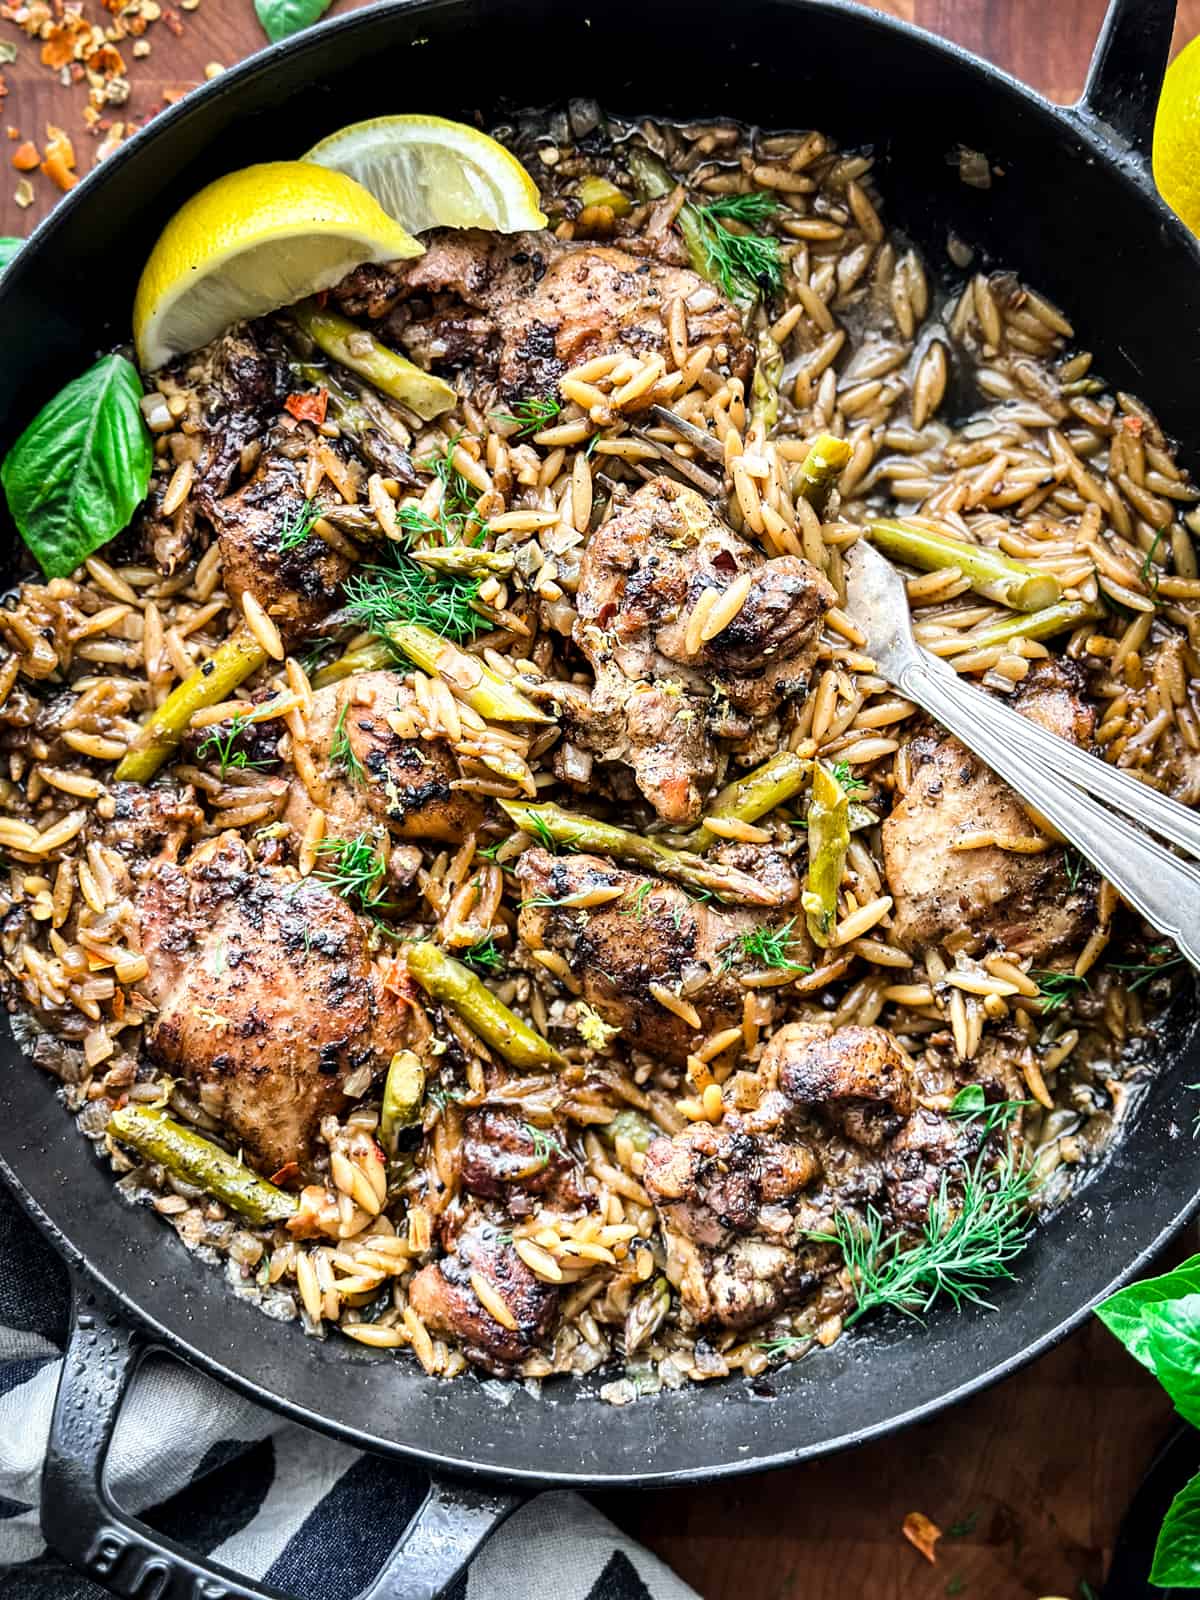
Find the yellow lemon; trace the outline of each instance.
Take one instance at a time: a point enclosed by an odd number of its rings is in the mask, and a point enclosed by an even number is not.
[[[1168,67],[1157,111],[1153,142],[1153,173],[1160,192],[1168,204],[1194,233],[1200,234],[1200,36],[1188,44]]]
[[[419,256],[424,248],[380,206],[370,193],[343,173],[296,160],[251,166],[217,179],[186,202],[165,226],[143,271],[135,297],[132,331],[142,369],[152,372],[176,356],[206,344],[236,320],[262,315],[334,285],[357,264]]]
[[[538,188],[524,167],[499,143],[472,127],[431,115],[392,115],[349,125],[314,146],[304,159],[349,175],[369,190],[390,215],[416,235],[435,227],[480,228],[504,233],[545,228],[547,218],[541,211]]]

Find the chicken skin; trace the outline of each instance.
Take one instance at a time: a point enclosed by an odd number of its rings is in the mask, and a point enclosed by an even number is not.
[[[835,599],[833,588],[812,565],[793,555],[769,560],[719,520],[696,491],[664,477],[648,483],[592,537],[582,560],[574,637],[592,666],[595,683],[584,715],[566,706],[575,723],[572,739],[607,762],[628,762],[639,788],[664,820],[680,826],[695,821],[722,766],[718,740],[744,740],[791,695],[807,687],[821,620]],[[689,648],[687,620],[706,589],[723,593],[747,574],[751,584],[739,612],[712,638]]]
[[[158,1011],[145,1039],[150,1056],[195,1084],[204,1107],[223,1121],[257,1165],[269,1174],[293,1161],[304,1167],[321,1117],[342,1110],[345,1074],[363,1065],[383,1069],[408,1036],[407,1009],[387,991],[369,954],[363,925],[342,899],[312,879],[298,879],[291,871],[255,864],[238,834],[225,833],[201,845],[181,864],[165,858],[147,878],[137,904],[143,951],[150,969],[143,986]]]
[[[381,333],[426,368],[470,366],[477,376],[495,375],[504,398],[552,394],[564,372],[598,354],[623,351],[639,356],[666,349],[666,309],[676,299],[684,304],[690,349],[709,343],[717,363],[745,377],[752,355],[735,308],[694,272],[604,246],[562,243],[546,232],[499,235],[478,230],[444,230],[428,235],[426,254],[410,261],[357,268],[333,293],[348,316],[386,319]]]
[[[292,743],[296,774],[284,819],[301,834],[315,806],[326,812],[326,835],[350,838],[383,823],[398,840],[425,839],[456,845],[482,824],[483,809],[476,797],[453,788],[460,775],[456,759],[445,740],[400,735],[395,728],[419,725],[416,697],[397,672],[375,671],[355,675],[315,692],[305,737]]]
[[[534,847],[523,852],[516,869],[523,896],[518,935],[529,948],[547,948],[562,955],[582,985],[582,998],[631,1045],[670,1063],[682,1066],[702,1035],[741,1023],[745,993],[732,960],[740,936],[763,925],[763,913],[699,904],[678,886],[615,867],[604,858],[588,855],[556,856]],[[679,993],[700,1015],[699,1031],[656,999],[649,989],[652,982]],[[572,896],[617,888],[621,895],[587,910],[569,904]],[[794,958],[801,963],[809,949],[801,934]]]
[[[916,736],[909,746],[911,785],[882,826],[884,865],[894,904],[892,937],[898,945],[913,952],[936,945],[949,934],[968,927],[978,940],[1039,961],[1083,935],[1093,911],[1093,893],[1069,879],[1062,847],[1030,855],[994,845],[956,849],[964,835],[992,831],[1001,840],[1030,838],[1038,832],[1014,792],[951,736],[932,732]],[[1067,662],[1044,663],[1032,671],[1012,703],[1017,710],[1054,732],[1085,746],[1094,730],[1094,708],[1084,699],[1077,669]]]
[[[409,1303],[433,1333],[461,1342],[468,1360],[499,1376],[509,1375],[516,1364],[527,1358],[549,1333],[557,1307],[558,1292],[532,1274],[510,1242],[503,1242],[496,1228],[476,1218],[468,1218],[451,1252],[416,1272],[409,1286]],[[497,1319],[479,1298],[472,1280],[481,1279],[507,1308],[512,1327]]]

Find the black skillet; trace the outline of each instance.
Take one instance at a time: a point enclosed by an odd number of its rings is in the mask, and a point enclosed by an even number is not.
[[[1108,380],[1147,397],[1171,433],[1187,441],[1197,432],[1200,367],[1200,249],[1154,194],[1147,156],[1154,105],[1170,41],[1174,0],[1113,0],[1082,103],[1064,110],[948,43],[838,0],[597,0],[595,7],[543,0],[397,0],[331,22],[231,70],[160,117],[81,184],[34,236],[0,286],[5,381],[0,387],[0,448],[56,388],[127,331],[132,289],[158,229],[178,203],[215,174],[257,160],[291,157],[344,122],[401,109],[462,116],[591,95],[613,110],[697,117],[727,114],[771,127],[821,127],[849,145],[873,144],[887,210],[938,264],[950,230],[977,248],[979,261],[1010,266],[1066,308]],[[423,1460],[435,1473],[431,1495],[369,1594],[399,1600],[434,1596],[524,1492],[548,1482],[582,1488],[704,1480],[783,1465],[860,1442],[932,1413],[1016,1369],[1076,1326],[1097,1300],[1137,1272],[1194,1208],[1200,1177],[1187,1084],[1200,1076],[1191,991],[1175,1017],[1135,1125],[1070,1208],[1041,1231],[993,1312],[937,1313],[926,1329],[884,1321],[761,1383],[733,1380],[612,1408],[595,1398],[600,1378],[548,1385],[540,1399],[515,1387],[505,1404],[471,1378],[444,1385],[334,1337],[319,1344],[230,1297],[219,1274],[193,1261],[153,1213],[123,1208],[44,1077],[4,1039],[5,1114],[0,1120],[0,1173],[72,1268],[77,1301],[43,1487],[42,1526],[52,1547],[118,1594],[150,1600],[258,1600],[267,1590],[192,1558],[115,1507],[101,1482],[105,1451],[129,1376],[149,1348],[164,1347],[286,1415],[366,1449]],[[988,154],[996,176],[988,191],[963,186],[954,153],[959,144]]]

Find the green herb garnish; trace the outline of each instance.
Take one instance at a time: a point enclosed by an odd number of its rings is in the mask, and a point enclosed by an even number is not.
[[[285,523],[278,537],[277,548],[281,555],[297,548],[306,542],[319,515],[314,502],[310,499],[305,499],[303,503]]]
[[[352,840],[334,837],[324,838],[317,846],[318,865],[311,875],[369,915],[376,916],[388,907],[388,903],[382,887],[386,874],[386,861],[380,849],[380,840],[377,835],[365,831]]]
[[[947,1113],[953,1119],[964,1122],[981,1120],[983,1137],[988,1138],[998,1128],[1006,1126],[1020,1110],[1032,1104],[1030,1100],[1004,1100],[988,1103],[982,1086],[976,1083],[966,1085],[957,1092]]]
[[[515,437],[519,439],[531,436],[552,424],[563,411],[563,401],[557,397],[548,395],[540,397],[528,397],[514,402],[511,412],[496,411],[491,414],[500,423],[518,425]]]
[[[482,974],[495,975],[504,969],[506,963],[504,954],[497,946],[493,936],[489,935],[476,941],[463,952],[461,960]]]
[[[764,969],[788,970],[803,974],[810,973],[813,968],[792,961],[787,952],[796,939],[793,929],[796,921],[794,917],[777,929],[762,927],[742,932],[722,950],[722,968],[726,971],[746,958]]]
[[[524,1125],[533,1141],[533,1154],[543,1168],[549,1165],[552,1157],[557,1156],[566,1162],[570,1160],[568,1152],[554,1135],[527,1121]]]
[[[628,903],[623,899],[620,906],[620,915],[632,917],[639,921],[643,921],[646,913],[648,899],[654,890],[655,886],[651,881],[647,880],[640,884],[628,899]]]
[[[1159,975],[1183,964],[1184,957],[1177,955],[1170,957],[1172,946],[1164,944],[1152,947],[1147,954],[1152,957],[1171,958],[1132,964],[1109,962],[1110,969],[1130,975],[1133,980],[1126,983],[1128,988],[1132,993],[1142,988]]]
[[[731,300],[743,302],[755,299],[760,288],[776,290],[782,285],[782,260],[777,239],[770,235],[735,232],[723,226],[723,221],[734,221],[750,227],[760,226],[776,213],[779,204],[773,195],[759,192],[745,195],[726,196],[704,204],[689,202],[682,208],[681,226],[703,257],[706,277],[719,284]]]
[[[397,550],[390,564],[361,567],[345,582],[346,614],[371,632],[382,635],[391,623],[419,624],[460,644],[470,640],[489,624],[473,606],[480,588],[480,578],[451,572],[429,572]]]
[[[335,724],[333,736],[330,745],[330,761],[333,765],[341,767],[352,784],[360,786],[366,783],[366,771],[354,752],[345,726],[349,707],[348,700],[343,706]]]
[[[273,42],[277,42],[314,23],[328,10],[332,0],[255,0],[255,13],[268,38]]]
[[[198,762],[215,757],[222,779],[230,768],[238,770],[260,770],[268,764],[262,760],[252,760],[244,749],[235,747],[242,735],[254,722],[251,714],[240,714],[231,718],[227,724],[217,724],[212,727],[197,747],[195,752]]]
[[[853,775],[848,762],[841,760],[832,764],[830,770],[832,775],[849,799],[860,798],[870,792],[869,788]]]
[[[1034,971],[1029,974],[1036,981],[1043,1015],[1050,1015],[1060,1010],[1079,989],[1090,989],[1090,984],[1087,978],[1069,971]]]

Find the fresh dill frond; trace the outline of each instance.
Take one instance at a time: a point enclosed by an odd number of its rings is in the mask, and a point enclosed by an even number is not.
[[[491,414],[498,422],[516,425],[517,431],[513,437],[519,439],[528,437],[544,429],[557,419],[564,407],[563,401],[556,396],[547,395],[539,397],[526,397],[515,402],[510,412],[496,411]]]
[[[554,1135],[527,1121],[524,1125],[533,1141],[533,1155],[543,1168],[549,1164],[555,1154],[562,1159],[569,1161],[569,1154],[560,1142]]]
[[[348,902],[369,915],[377,915],[387,908],[388,902],[383,886],[386,873],[386,860],[381,850],[379,836],[365,830],[353,839],[330,837],[322,839],[316,847],[318,863],[312,874],[313,878],[332,889]]]
[[[335,724],[333,736],[330,744],[329,759],[332,764],[341,767],[352,784],[360,786],[366,783],[366,771],[354,752],[345,726],[349,707],[349,701],[343,706]]]
[[[297,548],[309,538],[314,524],[320,514],[312,499],[305,499],[303,503],[291,517],[287,518],[278,536],[277,547],[280,554],[286,553]]]
[[[559,847],[557,839],[542,816],[534,813],[523,822],[523,830],[528,833],[544,848],[553,853],[557,853]]]
[[[812,1338],[798,1335],[790,1335],[771,1340],[762,1340],[754,1341],[755,1347],[763,1351],[769,1359],[786,1358],[797,1352],[808,1348],[813,1342]]]
[[[886,1233],[883,1216],[871,1205],[862,1218],[841,1211],[834,1219],[834,1233],[809,1236],[839,1245],[856,1291],[856,1305],[844,1322],[848,1328],[873,1309],[888,1308],[920,1321],[940,1296],[947,1297],[959,1311],[966,1303],[991,1308],[983,1291],[985,1283],[1014,1278],[1009,1263],[1022,1251],[1033,1229],[1028,1210],[1036,1172],[1008,1155],[992,1170],[982,1155],[964,1174],[960,1194],[953,1195],[949,1173],[944,1173],[917,1241],[904,1232]]]
[[[852,774],[849,763],[843,759],[832,764],[830,768],[831,774],[848,798],[854,799],[869,794],[869,787],[863,783]]]
[[[1032,970],[1029,976],[1037,983],[1042,1015],[1050,1015],[1060,1010],[1079,989],[1090,989],[1090,984],[1087,978],[1069,971]]]
[[[1034,1103],[1029,1100],[1005,1100],[988,1103],[981,1084],[976,1083],[966,1085],[957,1092],[948,1111],[950,1118],[964,1122],[980,1120],[983,1137],[987,1138],[999,1128],[1007,1126],[1022,1109]]]
[[[240,738],[253,723],[253,717],[246,713],[231,718],[227,724],[215,724],[196,748],[195,754],[198,761],[215,759],[222,779],[231,768],[238,771],[261,770],[268,764],[264,761],[252,759],[245,749],[236,747]]]
[[[428,471],[440,481],[443,490],[441,510],[443,522],[448,525],[452,522],[460,523],[474,516],[478,493],[455,465],[453,457],[462,437],[461,431],[449,438],[439,452],[418,462],[419,466]]]
[[[453,572],[430,572],[398,551],[390,564],[360,567],[345,583],[346,611],[351,618],[375,634],[385,634],[390,623],[417,623],[457,643],[466,643],[489,624],[473,606],[480,588],[480,578]]]
[[[652,881],[646,880],[628,897],[628,904],[624,898],[619,907],[620,915],[633,917],[640,922],[645,918],[648,900],[655,887]]]
[[[498,853],[509,843],[511,835],[485,847],[476,847],[476,857],[492,864],[498,864]]]
[[[1178,954],[1171,956],[1172,946],[1164,944],[1152,947],[1148,952],[1148,957],[1160,959],[1139,963],[1109,963],[1110,969],[1127,974],[1133,980],[1126,983],[1130,992],[1135,992],[1160,975],[1181,965],[1184,958]]]
[[[1084,865],[1084,859],[1078,850],[1071,846],[1066,846],[1063,855],[1063,868],[1072,892],[1078,889]]]
[[[462,958],[465,963],[479,972],[494,975],[503,970],[506,964],[504,954],[497,946],[493,936],[488,935],[476,941],[463,952]]]
[[[684,224],[690,230],[704,258],[706,274],[721,287],[731,300],[744,303],[753,300],[761,289],[776,290],[782,285],[782,260],[777,239],[770,235],[737,232],[723,226],[723,220],[762,225],[773,212],[776,204],[770,195],[728,196],[705,204],[687,203]]]
[[[1164,529],[1159,529],[1155,534],[1151,545],[1147,551],[1140,565],[1139,571],[1142,579],[1150,588],[1152,593],[1157,597],[1159,588],[1159,582],[1162,575],[1154,560],[1164,535]]]
[[[439,543],[446,537],[446,530],[442,523],[422,510],[416,505],[407,504],[396,507],[395,513],[397,523],[410,544],[420,541],[435,541]]]
[[[796,921],[794,917],[777,929],[760,927],[741,933],[725,947],[722,953],[723,970],[727,971],[744,959],[750,960],[762,968],[792,971],[803,974],[811,973],[813,967],[794,962],[787,952],[798,936],[793,931]]]

